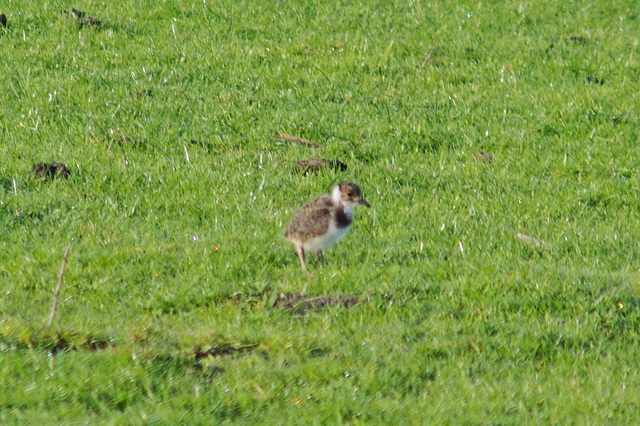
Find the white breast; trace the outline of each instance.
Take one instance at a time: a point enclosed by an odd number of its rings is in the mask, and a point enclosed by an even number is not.
[[[315,252],[319,250],[323,250],[331,246],[341,239],[348,231],[351,227],[349,226],[342,228],[338,228],[333,221],[330,224],[328,231],[324,234],[310,239],[303,244],[304,251],[311,251]]]

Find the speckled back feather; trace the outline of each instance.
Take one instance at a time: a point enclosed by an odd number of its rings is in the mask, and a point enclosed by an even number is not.
[[[285,237],[290,240],[296,240],[305,241],[315,236],[322,234],[328,229],[332,214],[331,212],[335,205],[329,195],[323,195],[313,200],[298,210],[285,232]]]

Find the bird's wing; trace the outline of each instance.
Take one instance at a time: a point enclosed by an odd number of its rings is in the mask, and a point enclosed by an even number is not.
[[[303,207],[298,211],[289,225],[285,234],[288,237],[296,237],[301,240],[304,241],[311,237],[322,234],[328,229],[331,218],[330,201],[327,197],[319,197]]]
[[[301,222],[301,231],[308,236],[316,236],[325,233],[329,227],[331,216],[331,211],[326,207],[318,207],[307,210]]]

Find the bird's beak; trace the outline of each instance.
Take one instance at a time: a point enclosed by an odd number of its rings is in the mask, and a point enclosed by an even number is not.
[[[362,199],[361,200],[359,203],[361,205],[363,205],[369,208],[371,208],[371,206],[366,200]]]

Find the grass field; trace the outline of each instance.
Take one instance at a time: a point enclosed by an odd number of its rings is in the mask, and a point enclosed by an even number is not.
[[[549,1],[427,2],[418,0],[343,2],[321,1],[61,1],[9,0],[0,4],[8,22],[0,35],[0,423],[59,423],[160,424],[230,422],[313,424],[338,423],[632,423],[640,410],[640,257],[639,150],[640,12],[635,1]],[[373,209],[358,209],[351,234],[325,254],[325,266],[310,259],[311,276],[302,275],[295,253],[281,235],[296,208],[346,178],[359,184]],[[344,161],[347,171],[325,169],[306,175],[293,172],[295,163],[312,157]],[[68,179],[33,178],[31,167],[40,162],[62,162],[70,172]],[[47,322],[65,248],[70,250],[54,324]],[[282,133],[315,142],[318,148],[274,137]],[[75,17],[72,6],[101,21],[99,25]]]

